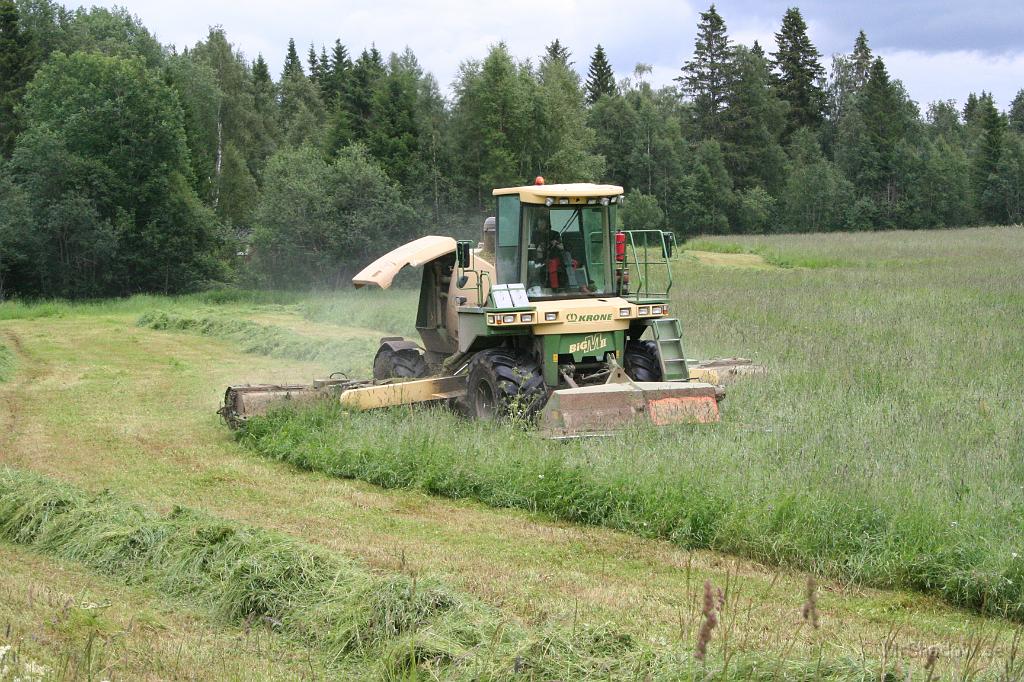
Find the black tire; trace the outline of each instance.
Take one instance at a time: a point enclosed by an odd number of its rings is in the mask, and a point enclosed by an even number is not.
[[[635,381],[662,381],[662,375],[657,344],[653,341],[647,340],[633,340],[627,342],[625,352],[623,367],[627,375]]]
[[[395,378],[412,379],[427,377],[430,373],[429,368],[422,352],[416,348],[403,348],[395,350],[386,345],[382,345],[375,356],[373,366],[373,376],[375,380],[391,379]]]
[[[465,408],[467,416],[481,420],[503,419],[510,417],[528,419],[533,417],[543,406],[547,399],[547,391],[541,371],[536,362],[504,348],[483,350],[474,356],[469,367]]]

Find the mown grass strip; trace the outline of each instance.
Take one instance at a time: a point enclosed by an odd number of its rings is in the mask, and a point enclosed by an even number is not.
[[[715,549],[769,563],[810,570],[832,578],[886,588],[912,589],[937,595],[955,605],[1024,622],[1024,560],[994,550],[992,539],[975,533],[968,524],[933,522],[926,506],[901,514],[893,509],[869,508],[840,491],[779,489],[768,499],[721,487],[713,473],[687,466],[678,453],[659,450],[662,437],[655,429],[634,431],[600,442],[551,443],[509,426],[466,422],[442,411],[404,410],[357,414],[345,413],[332,403],[305,410],[285,410],[249,421],[239,437],[244,444],[264,456],[335,476],[359,479],[389,488],[406,488],[454,498],[474,499],[494,507],[520,508],[579,523],[604,526],[645,536],[667,539],[683,547]]]
[[[789,269],[798,268],[815,269],[851,266],[850,262],[840,258],[785,252],[762,246],[748,246],[734,242],[724,242],[700,238],[696,238],[683,243],[682,250],[688,250],[727,254],[753,254],[761,256],[768,264],[776,267]]]
[[[335,368],[339,371],[350,371],[363,358],[373,353],[377,344],[375,339],[355,336],[350,339],[339,340],[307,337],[281,327],[227,317],[209,316],[195,316],[163,311],[152,311],[143,315],[137,322],[138,326],[156,330],[185,332],[234,342],[242,352],[284,359],[318,362]]]
[[[106,492],[95,495],[32,473],[5,468],[0,469],[0,539],[79,563],[95,571],[132,584],[148,585],[170,596],[213,611],[215,616],[236,624],[261,624],[311,647],[336,666],[353,669],[353,658],[366,664],[377,679],[629,679],[670,680],[714,676],[718,679],[820,679],[853,680],[878,675],[875,664],[850,659],[801,661],[774,660],[747,654],[716,658],[697,663],[689,652],[693,644],[649,644],[604,625],[577,624],[571,632],[553,627],[527,628],[504,620],[491,609],[434,581],[372,573],[355,563],[272,532],[226,521],[181,507],[161,516]]]

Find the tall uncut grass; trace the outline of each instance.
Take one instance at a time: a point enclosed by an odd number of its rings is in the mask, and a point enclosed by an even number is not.
[[[697,451],[681,458],[697,428],[667,436],[655,429],[634,429],[610,440],[552,443],[513,427],[471,424],[441,409],[349,414],[332,404],[295,412],[284,411],[249,421],[240,439],[260,454],[310,470],[363,480],[388,488],[406,488],[458,499],[475,499],[491,506],[526,509],[569,521],[618,529],[648,537],[667,539],[685,548],[708,548],[738,554],[773,564],[809,569],[827,576],[876,586],[911,588],[938,594],[955,604],[1024,621],[1024,562],[996,548],[1010,538],[986,537],[977,533],[981,517],[950,523],[933,514],[926,501],[904,500],[899,509],[874,506],[849,495],[851,488],[841,485],[814,490],[760,489],[733,473],[731,479],[705,468]],[[1010,537],[1021,531],[1007,528]]]
[[[489,608],[432,580],[418,580],[403,575],[371,573],[360,565],[277,534],[179,508],[160,516],[105,492],[95,496],[38,475],[0,468],[0,539],[27,546],[132,584],[148,585],[166,595],[209,610],[225,621],[270,629],[307,645],[336,669],[372,670],[375,679],[630,679],[671,680],[715,675],[732,679],[775,679],[780,673],[789,679],[861,679],[879,674],[867,661],[768,661],[746,655],[697,663],[684,646],[640,642],[607,626],[580,625],[571,632],[550,627],[529,629],[505,620]]]
[[[769,374],[730,385],[721,424],[634,432],[608,440],[553,444],[513,429],[472,424],[431,410],[345,416],[329,406],[304,414],[281,414],[253,422],[243,440],[261,454],[332,474],[504,506],[538,510],[552,516],[666,538],[686,547],[706,547],[867,585],[913,589],[941,596],[951,603],[1024,621],[1024,260],[1024,231],[1016,227],[937,232],[722,238],[745,249],[769,248],[794,262],[841,262],[842,266],[755,270],[676,263],[672,310],[683,320],[689,357],[749,356],[768,366]]]

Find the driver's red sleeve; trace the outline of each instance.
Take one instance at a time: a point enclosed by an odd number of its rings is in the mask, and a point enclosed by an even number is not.
[[[558,260],[553,258],[548,260],[547,266],[549,277],[549,284],[552,289],[556,289],[559,287],[558,280]]]

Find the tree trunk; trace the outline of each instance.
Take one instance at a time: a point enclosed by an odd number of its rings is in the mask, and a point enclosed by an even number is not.
[[[221,179],[223,148],[222,129],[223,127],[220,115],[220,104],[218,104],[217,139],[217,146],[215,162],[215,170],[213,206],[216,209],[219,203],[219,194]]]

